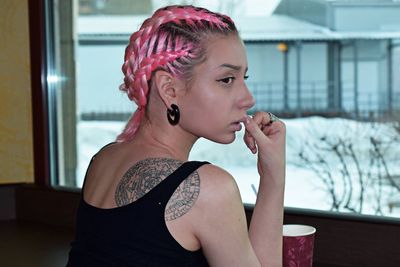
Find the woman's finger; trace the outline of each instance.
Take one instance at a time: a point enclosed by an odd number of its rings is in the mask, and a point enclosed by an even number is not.
[[[249,117],[245,124],[246,130],[250,136],[254,139],[255,143],[259,146],[265,142],[265,138],[266,138],[265,134],[262,132],[261,128],[255,119]]]
[[[244,141],[248,148],[255,154],[259,148],[260,145],[265,145],[269,141],[273,134],[278,129],[275,126],[274,122],[278,122],[280,120],[276,116],[269,112],[258,112],[252,117],[248,117],[248,121],[245,124],[246,130],[244,136]]]
[[[253,117],[253,119],[259,127],[263,130],[265,126],[270,126],[273,122],[278,121],[278,118],[270,112],[257,112]]]
[[[246,145],[251,151],[254,155],[257,151],[257,149],[256,145],[255,140],[247,130],[245,130],[245,133],[243,137],[244,141]]]

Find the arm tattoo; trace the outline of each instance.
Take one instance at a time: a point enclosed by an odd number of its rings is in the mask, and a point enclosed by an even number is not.
[[[131,203],[142,197],[178,168],[183,162],[178,160],[166,158],[150,158],[138,162],[129,169],[123,176],[116,189],[115,195],[115,199],[117,206],[123,206]],[[196,170],[188,178],[183,181],[175,191],[168,202],[165,211],[165,220],[168,221],[173,220],[182,216],[187,213],[194,204],[200,192],[200,178]]]

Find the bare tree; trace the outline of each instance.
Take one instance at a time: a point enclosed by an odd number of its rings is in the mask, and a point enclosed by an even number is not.
[[[392,133],[400,129],[399,125],[393,126],[394,131],[381,131],[382,124],[369,124],[364,123],[365,127],[358,131],[351,132],[352,127],[348,126],[346,134],[340,131],[325,133],[315,136],[317,133],[314,131],[309,135],[315,138],[309,138],[300,149],[298,153],[298,164],[313,171],[322,183],[324,192],[326,192],[330,202],[332,211],[348,211],[356,213],[364,213],[367,207],[369,213],[373,206],[373,213],[380,215],[384,214],[384,208],[387,208],[389,204],[385,194],[389,189],[393,192],[397,192],[397,196],[400,200],[400,185],[397,178],[396,168],[390,168],[397,163],[392,160],[397,160],[393,151],[398,149],[398,143],[400,131],[395,134]],[[384,124],[384,127],[390,129],[390,125]],[[358,147],[362,143],[362,148]],[[364,129],[369,129],[369,132]]]

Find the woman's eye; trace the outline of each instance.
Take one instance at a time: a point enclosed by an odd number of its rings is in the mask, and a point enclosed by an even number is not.
[[[244,80],[247,80],[249,77],[249,75],[245,75],[244,78]]]
[[[236,78],[232,77],[228,77],[224,78],[216,81],[222,82],[226,84],[231,84],[234,80]]]

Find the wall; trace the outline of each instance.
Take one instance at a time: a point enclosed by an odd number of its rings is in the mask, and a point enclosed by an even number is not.
[[[330,21],[330,15],[328,7],[328,2],[324,0],[282,0],[275,12],[277,14],[283,14],[302,20],[306,21],[323,26],[329,27]]]
[[[276,109],[280,112],[283,107],[284,55],[276,49],[277,44],[256,44],[246,43],[246,47],[248,59],[249,69],[248,73],[250,78],[247,83],[250,89],[253,93],[258,94],[258,102],[263,102],[261,108],[268,109]],[[327,57],[326,53],[327,47],[327,43],[303,43],[301,50],[300,74],[302,107],[307,108],[313,108],[315,103],[317,108],[325,108],[326,104],[327,78]],[[297,54],[296,47],[291,44],[289,48],[288,57],[289,103],[289,107],[293,108],[297,106]],[[265,93],[260,94],[261,90]],[[315,96],[313,91],[315,88]],[[272,95],[269,94],[273,91]]]
[[[0,184],[16,183],[23,182],[33,182],[33,151],[31,107],[31,90],[30,71],[29,48],[28,13],[28,2],[25,0],[2,0],[0,11],[0,122]]]
[[[353,4],[355,5],[347,4],[333,4],[332,17],[333,17],[331,29],[337,31],[398,31],[400,28],[400,3],[379,3],[378,1],[375,3],[365,3],[361,5]]]

